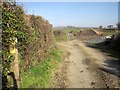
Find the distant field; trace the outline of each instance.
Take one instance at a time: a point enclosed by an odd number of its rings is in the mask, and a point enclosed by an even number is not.
[[[66,32],[72,32],[70,31],[77,32],[82,31],[91,30],[91,28],[79,28],[75,27],[71,28],[64,27],[66,28],[53,28],[53,31],[60,30],[62,30]]]
[[[97,30],[100,31],[104,34],[103,35],[107,36],[105,35],[114,35],[118,33],[119,32],[117,32],[114,30]]]
[[[72,33],[75,37],[80,38],[82,39],[83,37],[86,38],[90,38],[94,36],[99,36],[103,35],[101,36],[114,35],[116,34],[119,33],[114,30],[106,30],[102,29],[102,30],[95,28],[97,29],[88,28],[84,28],[70,27],[63,27],[65,28],[61,28],[57,29],[58,28],[54,29],[54,31],[58,31],[56,30],[61,31],[65,33],[66,33],[67,36],[68,33]],[[65,37],[63,35],[65,34],[62,34],[62,37]],[[96,33],[97,32],[99,33]],[[58,38],[58,35],[57,36]]]

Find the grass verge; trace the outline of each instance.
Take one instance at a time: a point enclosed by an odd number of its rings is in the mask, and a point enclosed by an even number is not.
[[[114,35],[118,33],[114,31],[105,31],[107,32],[103,32],[103,35],[107,36],[112,35]]]
[[[35,66],[31,66],[26,72],[22,72],[20,73],[21,79],[20,87],[23,88],[49,88],[49,83],[51,83],[52,79],[52,77],[54,70],[58,68],[60,63],[62,62],[62,59],[63,51],[57,49],[53,49],[50,53],[49,57],[48,57],[41,61],[41,63]]]

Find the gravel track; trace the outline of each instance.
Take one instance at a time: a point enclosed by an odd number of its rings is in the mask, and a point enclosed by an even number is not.
[[[70,55],[66,59],[61,69],[57,74],[60,76],[55,78],[59,78],[59,79],[54,86],[54,87],[65,88],[118,88],[119,86],[118,81],[119,83],[119,77],[103,71],[101,68],[103,68],[105,63],[104,63],[108,58],[106,55],[99,51],[98,50],[87,47],[85,44],[77,40],[73,40],[71,41],[58,43],[58,46],[60,46],[64,48]],[[109,57],[110,60],[110,58],[113,59],[112,57]],[[59,86],[58,84],[59,82]]]

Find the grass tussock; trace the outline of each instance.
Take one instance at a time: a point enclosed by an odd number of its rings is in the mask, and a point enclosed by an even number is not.
[[[35,66],[31,66],[26,72],[21,72],[21,85],[20,83],[21,88],[45,88],[49,87],[49,83],[51,83],[52,79],[52,77],[54,70],[58,68],[59,65],[62,61],[62,56],[63,52],[59,50],[55,49],[51,51],[49,57],[48,57],[45,59],[39,64]]]
[[[65,31],[61,30],[57,30],[53,32],[55,37],[56,41],[60,42],[61,41],[67,41],[68,39],[67,33]]]

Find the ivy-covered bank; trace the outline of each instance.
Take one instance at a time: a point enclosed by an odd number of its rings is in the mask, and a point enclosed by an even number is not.
[[[16,79],[15,74],[18,74],[19,73],[19,69],[16,65],[16,68],[18,72],[14,72],[14,70],[12,70],[14,67],[13,63],[14,64],[15,62],[14,61],[17,54],[16,50],[20,51],[19,52],[19,53],[23,53],[28,43],[28,38],[29,40],[26,24],[25,26],[24,15],[24,11],[21,6],[17,6],[15,2],[5,2],[1,3],[2,5],[2,83],[3,87],[13,87],[9,85],[12,83],[13,84],[15,80],[13,79]],[[11,77],[13,78],[10,78]]]
[[[46,57],[50,54],[49,53],[54,45],[54,36],[52,30],[52,25],[46,20],[42,17],[40,16],[30,15],[26,15],[24,11],[22,6],[17,5],[16,2],[12,2],[6,1],[8,2],[0,2],[2,9],[2,84],[3,88],[17,88],[19,87],[20,79],[19,72],[25,71],[30,67],[35,65],[39,63]]]

